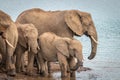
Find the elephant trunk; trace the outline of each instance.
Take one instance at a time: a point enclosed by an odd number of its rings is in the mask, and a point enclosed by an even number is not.
[[[35,39],[28,41],[28,51],[32,51],[33,53],[37,54],[38,50],[40,50],[39,46],[38,45],[37,40],[33,40]]]
[[[78,59],[77,58],[73,58],[75,63],[77,64],[71,68],[70,66],[70,69],[71,71],[75,71],[76,70],[81,66],[83,66],[83,62],[82,62]]]
[[[96,35],[90,36],[89,36],[91,40],[91,50],[92,48],[90,56],[87,58],[90,60],[94,58],[96,54],[97,48],[98,41],[97,43],[98,39],[97,38],[97,32]]]

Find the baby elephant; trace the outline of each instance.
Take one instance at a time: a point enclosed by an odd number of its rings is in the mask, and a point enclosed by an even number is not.
[[[39,36],[39,38],[38,42],[41,49],[40,50],[38,54],[39,64],[40,62],[41,67],[41,71],[40,71],[43,75],[44,76],[48,76],[49,66],[47,70],[46,63],[52,62],[54,62],[58,61],[61,69],[61,77],[70,77],[72,72],[76,72],[75,71],[78,67],[82,66],[83,55],[82,54],[82,47],[81,43],[77,40],[64,37],[60,37],[55,34],[51,32],[46,32]],[[72,61],[74,60],[77,62]]]
[[[32,73],[32,69],[33,65],[34,55],[38,52],[39,48],[37,40],[38,36],[38,32],[34,25],[32,24],[22,24],[16,23],[18,31],[19,36],[18,39],[18,43],[15,51],[16,59],[16,68],[17,72],[20,72],[22,67],[22,71],[25,71],[23,63],[24,58],[23,58],[25,51],[28,51],[28,60],[27,73],[31,73],[30,74]]]

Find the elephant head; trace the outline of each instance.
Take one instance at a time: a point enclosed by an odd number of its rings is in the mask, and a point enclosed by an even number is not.
[[[14,23],[13,22],[9,15],[8,15],[2,11],[0,9],[0,36],[4,39],[7,44],[13,48],[15,48],[6,38],[6,34],[5,33],[8,28],[9,30],[9,27],[12,26],[10,25]]]
[[[6,31],[9,26],[10,26],[11,22],[13,22],[10,17],[10,16],[5,13],[4,12],[0,10],[0,34],[1,34]]]
[[[82,52],[82,47],[81,43],[77,40],[68,38],[63,38],[61,39],[57,39],[59,40],[55,41],[55,45],[58,51],[62,53],[63,55],[67,57],[70,67],[71,70],[73,71],[78,69],[78,67],[82,66],[83,57]],[[74,65],[74,61],[73,61],[74,59],[76,63],[75,64],[77,65],[73,66]],[[76,60],[77,58],[77,62]]]
[[[37,53],[39,49],[38,43],[37,40],[38,36],[38,32],[34,25],[32,24],[21,24],[17,23],[18,27],[19,35],[19,44],[20,44],[24,47],[28,49],[28,51],[32,51],[33,53]]]
[[[81,12],[76,10],[73,10],[69,11],[66,13],[65,18],[66,23],[68,26],[73,32],[74,33],[78,36],[82,36],[84,34],[90,38],[91,42],[91,50],[92,48],[91,52],[90,57],[89,55],[88,59],[93,59],[95,57],[97,49],[97,34],[96,29],[93,22],[92,18],[90,14],[85,12]]]

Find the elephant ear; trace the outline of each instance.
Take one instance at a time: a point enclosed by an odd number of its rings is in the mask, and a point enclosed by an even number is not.
[[[84,33],[82,32],[83,30],[80,18],[79,14],[75,11],[68,11],[65,15],[65,21],[68,26],[72,31],[78,35],[82,35]]]
[[[54,44],[57,50],[64,55],[64,56],[69,57],[68,44],[67,45],[66,41],[59,39],[55,41]]]

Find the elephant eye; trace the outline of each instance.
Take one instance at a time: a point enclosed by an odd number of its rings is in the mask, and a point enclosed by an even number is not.
[[[93,24],[89,23],[88,26],[91,26]]]
[[[0,26],[5,27],[3,28],[7,28],[11,25],[7,24],[0,24]]]
[[[0,35],[4,34],[2,33],[4,32],[0,32]]]
[[[3,25],[7,28],[10,26],[8,25]]]
[[[92,22],[88,17],[82,16],[81,20],[82,18],[82,24],[86,26],[91,26],[92,24]]]
[[[28,40],[28,36],[24,36],[25,41],[27,44]]]

